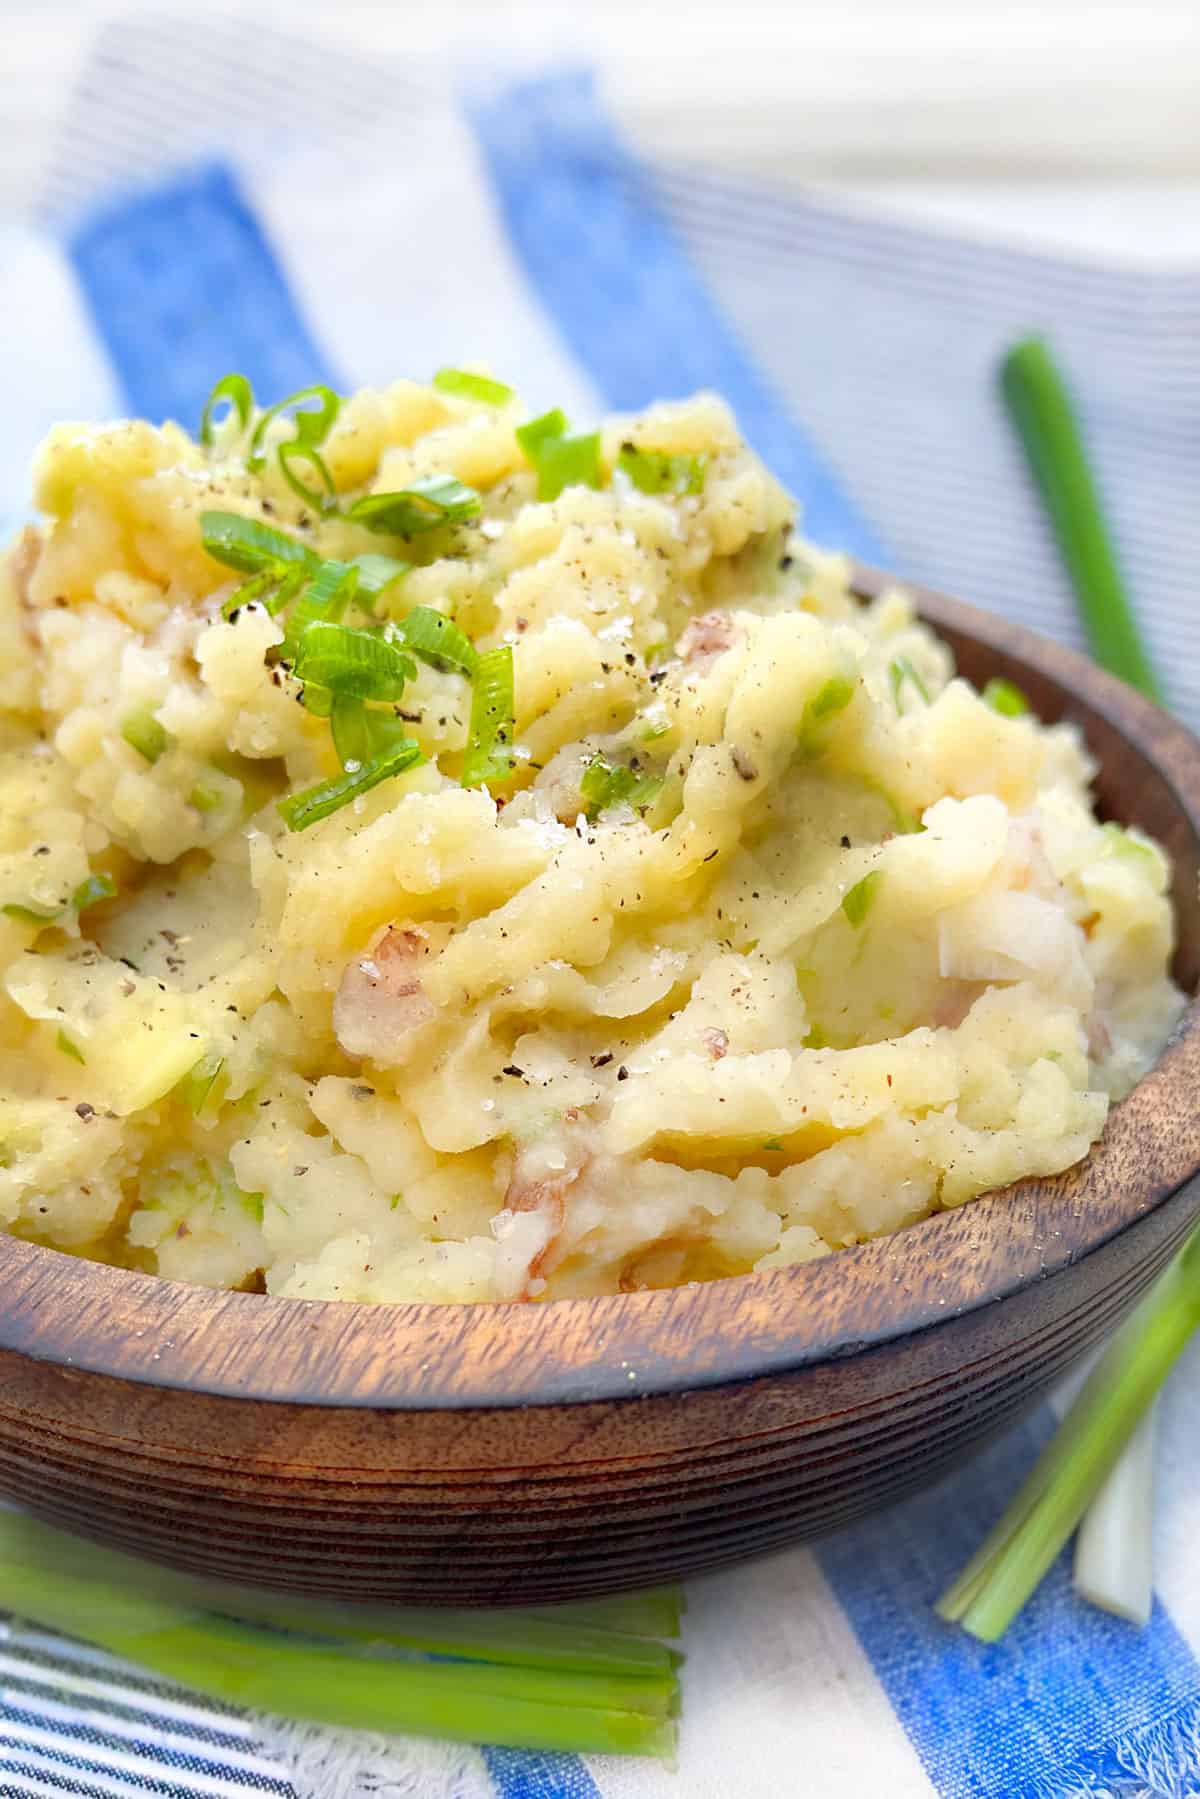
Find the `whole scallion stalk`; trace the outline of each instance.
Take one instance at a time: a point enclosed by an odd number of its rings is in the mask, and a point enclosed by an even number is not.
[[[1066,381],[1047,344],[1032,336],[1013,346],[1001,363],[1001,391],[1021,439],[1065,563],[1095,661],[1153,699],[1161,701],[1160,685],[1140,636]]]
[[[1098,1493],[1200,1320],[1200,1232],[1198,1228],[1144,1301],[1118,1331],[1093,1370],[1056,1434],[980,1550],[938,1603],[939,1614],[988,1642],[1001,1636],[1051,1566]]]
[[[318,1600],[295,1601],[177,1575],[80,1540],[16,1512],[0,1512],[0,1608],[85,1640],[224,1702],[337,1726],[416,1734],[514,1747],[668,1756],[673,1752],[678,1696],[675,1654],[664,1646],[595,1622],[603,1607],[553,1608],[532,1615],[344,1606]],[[648,1599],[656,1620],[668,1609],[657,1595]],[[230,1604],[254,1612],[253,1622],[227,1613]]]

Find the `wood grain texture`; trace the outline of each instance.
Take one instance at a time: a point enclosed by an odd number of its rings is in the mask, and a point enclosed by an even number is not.
[[[712,1567],[835,1527],[934,1479],[1027,1407],[1127,1310],[1168,1258],[1200,1207],[1200,1019],[1194,1002],[1157,1068],[1113,1114],[1103,1141],[1084,1164],[1053,1180],[1028,1181],[885,1238],[800,1267],[687,1288],[533,1307],[354,1306],[210,1292],[86,1263],[0,1235],[0,1492],[70,1527],[180,1566],[297,1591],[454,1603],[514,1603],[600,1592]],[[967,676],[1007,675],[1025,688],[1043,719],[1075,718],[1101,765],[1101,807],[1154,833],[1174,857],[1180,980],[1193,992],[1200,972],[1200,745],[1170,718],[1068,651],[937,595],[918,593],[922,614],[947,635]]]

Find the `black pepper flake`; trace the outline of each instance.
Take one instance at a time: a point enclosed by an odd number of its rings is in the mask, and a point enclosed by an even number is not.
[[[525,1078],[523,1070],[515,1064],[505,1066],[502,1071],[503,1074],[509,1076],[521,1079]]]
[[[95,1110],[88,1102],[79,1102],[75,1108],[76,1113],[81,1119],[85,1120],[89,1119],[95,1115]]]
[[[719,847],[716,847],[703,858],[703,862],[706,863],[715,858],[719,853]]]
[[[731,756],[734,768],[739,777],[746,782],[754,781],[757,777],[757,770],[755,765],[736,744],[731,751]]]
[[[617,1076],[617,1081],[623,1081],[629,1078],[629,1072],[627,1067],[623,1064],[618,1067]]]
[[[375,1096],[375,1091],[371,1086],[364,1084],[355,1084],[350,1089],[350,1096],[356,1100],[365,1100]]]
[[[297,1165],[292,1170],[293,1176],[297,1178],[302,1177],[308,1173],[308,1165]]]
[[[47,844],[43,844],[35,847],[33,854],[40,857],[50,853],[51,846]]]
[[[648,677],[650,684],[656,686],[665,679],[668,671],[665,669],[659,669],[651,672]]]
[[[778,567],[781,571],[785,571],[793,565],[794,559],[790,554],[785,554],[779,558]]]
[[[604,1052],[601,1054],[591,1057],[591,1063],[594,1068],[600,1068],[607,1065],[612,1062],[614,1058],[612,1052]]]
[[[851,838],[847,835],[842,835],[840,839],[841,848],[847,850],[851,848]]]

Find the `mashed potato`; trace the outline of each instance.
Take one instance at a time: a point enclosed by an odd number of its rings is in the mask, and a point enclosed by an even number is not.
[[[1068,1168],[1101,1134],[1108,1107],[1148,1069],[1179,1016],[1164,854],[1141,835],[1096,822],[1081,739],[1030,717],[1014,689],[974,692],[899,590],[864,608],[848,591],[848,564],[795,538],[792,505],[711,396],[573,434],[558,415],[526,425],[509,391],[479,377],[452,375],[260,417],[236,382],[205,444],[173,425],[62,426],[39,453],[34,489],[43,517],[0,562],[1,1222],[38,1242],[186,1281],[322,1299],[458,1301],[541,1299],[658,1286],[786,1265],[898,1228],[1012,1180]]]

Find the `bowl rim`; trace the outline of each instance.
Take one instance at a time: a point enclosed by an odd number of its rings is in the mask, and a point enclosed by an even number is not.
[[[797,1266],[664,1290],[528,1304],[346,1303],[210,1290],[89,1261],[0,1233],[0,1348],[76,1371],[223,1399],[406,1411],[558,1405],[670,1394],[792,1372],[908,1336],[1007,1297],[1087,1255],[1168,1199],[1200,1171],[1196,1131],[1177,1127],[1197,1113],[1192,1096],[1200,1087],[1200,999],[1193,998],[1158,1064],[1112,1113],[1103,1137],[1084,1161],[1058,1177],[1026,1180],[885,1236]],[[1200,740],[1163,711],[1076,653],[1024,627],[880,570],[857,568],[852,585],[862,599],[899,586],[931,626],[973,639],[1009,673],[1032,667],[1069,702],[1080,699],[1163,777],[1194,835],[1200,840]],[[1136,1180],[1087,1183],[1089,1173],[1108,1163],[1136,1171]],[[736,1289],[737,1340],[729,1340],[730,1289]]]

